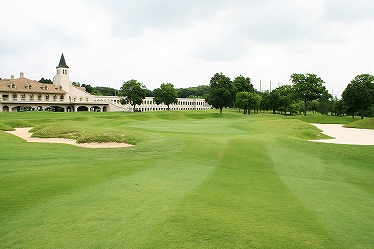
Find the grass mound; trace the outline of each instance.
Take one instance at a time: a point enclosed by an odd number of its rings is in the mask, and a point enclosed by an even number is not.
[[[80,122],[74,121],[70,121],[69,123],[62,125],[57,126],[54,124],[50,124],[40,125],[33,128],[30,132],[33,132],[32,137],[49,138],[64,138],[77,140],[77,143],[91,143],[95,142],[100,143],[112,142],[119,143],[130,143],[126,138],[126,134],[115,130],[97,130],[92,128],[86,127]]]
[[[14,128],[8,125],[6,125],[2,123],[0,123],[0,130],[5,131],[10,131],[14,130]]]
[[[364,118],[366,119],[361,119],[353,122],[346,125],[344,126],[347,127],[352,128],[369,129],[374,129],[374,118]]]
[[[16,119],[12,120],[6,120],[2,122],[4,124],[11,127],[15,128],[19,128],[32,127],[33,125],[32,123],[25,120],[19,119]]]

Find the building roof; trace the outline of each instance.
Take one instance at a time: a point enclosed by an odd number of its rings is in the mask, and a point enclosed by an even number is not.
[[[66,63],[63,53],[62,53],[59,64],[56,68],[69,68],[66,64]]]
[[[38,93],[59,94],[66,94],[67,92],[63,90],[60,86],[57,86],[53,84],[49,84],[41,83],[37,81],[28,79],[23,77],[15,79],[6,79],[0,80],[0,92],[17,93]]]

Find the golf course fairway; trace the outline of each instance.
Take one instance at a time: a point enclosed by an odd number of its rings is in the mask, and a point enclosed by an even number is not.
[[[203,111],[166,111],[143,113],[50,113],[46,112],[0,113],[0,129],[5,130],[20,127],[34,127],[35,136],[73,138],[79,141],[109,142],[106,140],[130,143],[135,146],[120,148],[84,148],[71,145],[47,143],[31,143],[0,130],[0,248],[372,248],[374,241],[374,146],[315,143],[307,140],[325,138],[317,128],[309,123],[350,123],[352,118],[310,115],[305,117],[291,117],[269,114],[244,115],[235,110],[228,110],[222,114],[215,110]]]

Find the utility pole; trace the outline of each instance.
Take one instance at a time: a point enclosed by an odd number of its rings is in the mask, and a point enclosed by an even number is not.
[[[271,84],[271,80],[270,83],[270,93],[272,91]]]

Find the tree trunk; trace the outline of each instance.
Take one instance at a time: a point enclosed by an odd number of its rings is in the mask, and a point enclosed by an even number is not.
[[[220,113],[222,113],[222,109],[224,108],[220,107],[219,110],[220,108]]]
[[[133,105],[133,112],[135,112],[135,109],[136,105],[137,104]]]
[[[304,100],[304,116],[306,116],[306,108],[307,102],[308,101]]]
[[[362,109],[361,114],[361,119],[364,119],[364,109]]]

